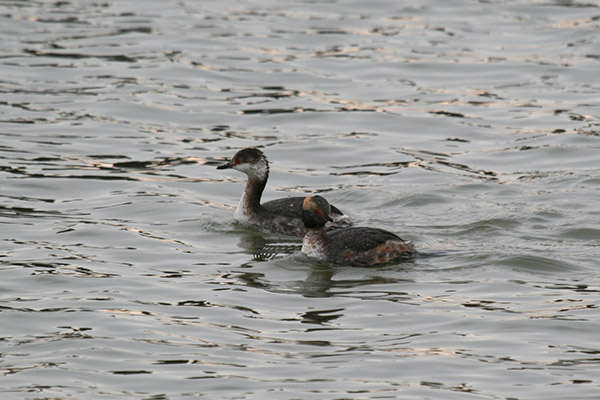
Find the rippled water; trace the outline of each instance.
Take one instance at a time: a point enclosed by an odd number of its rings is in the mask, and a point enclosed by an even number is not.
[[[12,1],[0,2],[0,277],[0,391],[2,399],[180,399],[315,399],[436,398],[535,399],[598,398],[600,357],[600,247],[600,82],[600,3],[593,1],[297,1]],[[324,265],[302,256],[298,239],[265,234],[236,225],[231,219],[245,179],[235,171],[217,171],[214,167],[245,146],[262,146],[273,166],[264,199],[319,192],[361,224],[387,228],[413,241],[422,254],[412,261],[371,269]]]

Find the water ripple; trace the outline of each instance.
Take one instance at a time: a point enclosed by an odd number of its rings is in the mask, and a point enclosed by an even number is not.
[[[598,5],[590,2],[448,2],[433,0],[414,5],[407,2],[301,2],[287,8],[273,2],[134,2],[6,2],[0,5],[1,30],[0,131],[0,272],[3,396],[146,398],[381,398],[479,397],[533,399],[597,398],[598,388],[598,207]],[[338,205],[359,225],[381,226],[413,241],[420,252],[414,260],[376,268],[333,266],[311,260],[300,252],[300,241],[249,229],[231,220],[246,177],[214,169],[239,148],[261,146],[272,164],[264,199],[319,193]]]

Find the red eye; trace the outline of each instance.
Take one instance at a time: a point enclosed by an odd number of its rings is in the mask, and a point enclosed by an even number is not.
[[[241,163],[241,159],[236,159],[234,164],[237,165],[239,165]]]

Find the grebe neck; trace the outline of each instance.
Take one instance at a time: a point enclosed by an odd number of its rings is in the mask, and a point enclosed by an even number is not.
[[[261,197],[267,182],[267,176],[262,177],[252,176],[249,175],[245,188],[234,214],[234,218],[241,220],[246,220],[258,213],[263,209],[260,203]]]
[[[323,226],[319,228],[311,228],[307,229],[304,237],[301,251],[309,256],[322,259],[326,257],[326,245],[327,243],[326,230]]]

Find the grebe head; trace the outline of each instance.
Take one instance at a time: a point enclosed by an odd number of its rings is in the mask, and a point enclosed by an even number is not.
[[[218,166],[217,169],[235,169],[244,173],[251,178],[266,180],[269,172],[268,162],[265,155],[258,148],[244,148],[236,153],[228,163]]]
[[[302,219],[306,228],[319,228],[324,226],[327,222],[333,220],[330,216],[330,206],[326,199],[320,196],[309,196],[304,199],[302,206]]]

